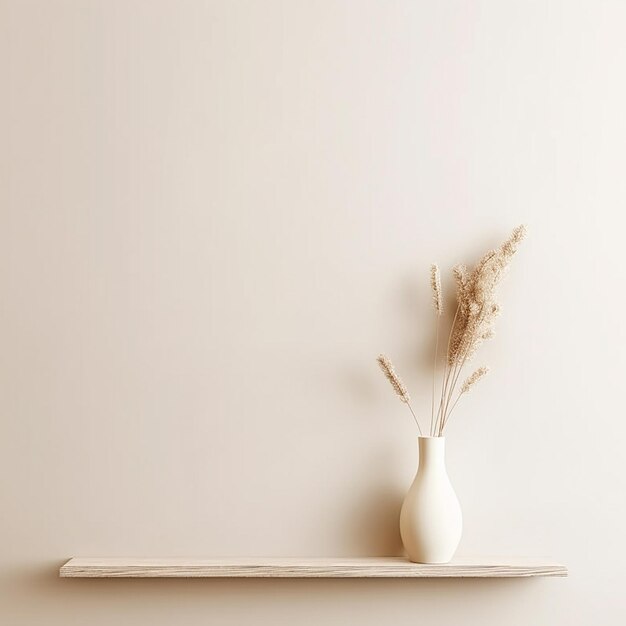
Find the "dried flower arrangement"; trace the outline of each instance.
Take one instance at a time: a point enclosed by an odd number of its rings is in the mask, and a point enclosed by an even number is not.
[[[490,370],[482,365],[467,377],[457,392],[457,386],[464,367],[471,359],[482,342],[492,337],[495,321],[501,310],[495,298],[497,287],[519,245],[526,235],[526,228],[521,225],[514,229],[511,235],[500,247],[485,254],[471,272],[465,265],[457,265],[453,269],[457,290],[457,307],[449,333],[437,410],[435,406],[437,365],[439,360],[439,335],[440,319],[443,313],[443,301],[440,272],[437,265],[432,264],[430,279],[436,318],[436,334],[433,372],[430,435],[441,437],[460,398],[469,392]],[[412,414],[421,436],[422,430],[417,417],[410,403],[410,397],[406,388],[396,373],[390,360],[382,354],[376,360],[402,402],[406,403]]]

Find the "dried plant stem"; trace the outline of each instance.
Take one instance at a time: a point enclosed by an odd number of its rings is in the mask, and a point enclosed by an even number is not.
[[[439,437],[441,436],[447,423],[450,411],[448,407],[464,366],[467,360],[469,353],[469,348],[466,349],[460,360],[455,361],[452,377],[452,382],[449,388],[449,392],[445,402],[445,406],[443,412],[443,416],[440,425]]]
[[[422,432],[419,423],[418,419],[412,407],[411,406],[410,402],[407,401],[406,403],[412,414],[418,429],[420,436],[422,436]]]
[[[422,436],[421,428],[417,417],[410,403],[410,396],[405,386],[395,370],[392,363],[389,358],[382,354],[377,359],[380,368],[391,385],[394,391],[401,401],[408,406],[412,414],[418,429],[420,436]]]
[[[443,425],[441,429],[441,433],[443,431],[448,424],[453,411],[456,406],[462,395],[464,395],[463,393],[459,393],[455,401],[450,409]]]
[[[454,402],[451,407],[449,411],[446,419],[443,425],[442,430],[443,432],[443,429],[448,423],[451,415],[458,402],[463,394],[461,391],[457,396],[456,400]]]
[[[450,331],[448,338],[446,357],[444,365],[444,369],[440,401],[436,419],[435,422],[435,427],[433,434],[437,431],[437,426],[440,421],[444,400],[444,395],[447,389],[449,379],[450,371],[447,358],[450,353],[451,340],[457,321],[460,308],[460,302],[457,306]]]
[[[458,361],[455,361],[453,365],[448,365],[448,371],[444,396],[442,401],[441,416],[439,423],[439,436],[441,436],[446,417],[449,399],[454,390],[455,384],[458,379],[458,375],[457,371],[458,367]]]
[[[446,399],[439,430],[439,436],[442,436],[443,431],[448,421],[449,415],[452,409],[447,410],[463,368],[469,357],[472,345],[477,334],[479,332],[480,326],[484,318],[484,307],[481,308],[477,316],[478,320],[463,353],[460,358],[457,356],[454,363],[454,368],[452,376],[452,382]],[[453,409],[462,394],[460,394],[454,404]]]
[[[442,315],[444,311],[443,293],[441,283],[441,277],[439,268],[437,264],[431,264],[431,274],[430,278],[432,293],[434,307],[436,314],[436,335],[434,356],[433,371],[431,409],[431,421],[429,434],[432,436],[434,428],[434,423],[435,386],[436,378],[437,363],[439,348],[439,329],[440,323],[439,319]]]
[[[434,411],[435,395],[436,373],[438,353],[439,339],[439,327],[440,325],[439,320],[441,316],[437,315],[436,320],[436,333],[435,348],[433,368],[432,392],[431,411],[430,436],[433,436],[434,430]]]
[[[472,373],[464,382],[456,398],[456,399],[447,413],[442,429],[446,427],[458,402],[462,396],[470,392],[473,387],[485,376],[489,373],[489,368],[485,366],[481,366]]]
[[[446,396],[444,400],[444,407],[442,413],[442,419],[440,425],[440,437],[444,427],[448,413],[448,407],[452,397],[462,370],[467,358],[469,350],[467,348],[459,361],[459,359],[455,360],[451,376],[451,383],[448,387]]]
[[[448,386],[450,375],[450,369],[447,356],[450,352],[450,342],[452,338],[452,333],[456,324],[459,313],[459,306],[457,305],[449,335],[448,336],[448,346],[446,350],[446,358],[443,370],[443,380],[441,386],[441,398],[439,401],[439,408],[437,412],[437,419],[435,422],[435,427],[439,420],[443,406],[443,402]]]
[[[463,368],[465,364],[466,356],[460,365],[455,363],[456,374],[453,375],[453,381],[451,386],[449,395],[447,399],[443,417],[440,426],[439,436],[442,436],[444,430],[448,422],[449,417],[454,407],[462,394],[458,396],[451,408],[449,408],[449,404],[453,395],[457,383]]]
[[[437,418],[435,424],[435,435],[438,431],[444,416],[445,400],[447,396],[452,371],[450,366],[446,365],[444,369],[444,375],[442,385],[442,398],[441,398],[437,414]]]

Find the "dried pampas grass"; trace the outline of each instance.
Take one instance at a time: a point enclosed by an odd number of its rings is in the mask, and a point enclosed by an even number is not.
[[[483,341],[492,336],[494,323],[500,312],[500,308],[495,299],[496,288],[507,269],[520,244],[526,236],[526,227],[520,224],[511,235],[498,249],[487,252],[470,274],[464,265],[457,265],[453,270],[457,286],[457,297],[458,309],[451,337],[450,348],[447,356],[448,362],[451,366],[459,359],[471,358]]]
[[[493,337],[495,321],[500,314],[500,306],[496,300],[496,290],[526,234],[526,226],[520,225],[513,230],[509,238],[496,249],[488,251],[471,271],[463,264],[456,265],[452,271],[456,285],[457,307],[448,337],[439,404],[435,412],[435,383],[439,349],[439,320],[443,312],[443,299],[440,272],[436,264],[431,265],[430,281],[436,317],[436,333],[431,412],[430,436],[441,436],[452,412],[460,398],[471,390],[489,371],[487,367],[479,367],[464,381],[459,391],[455,391],[464,367],[484,341]],[[409,403],[408,392],[398,377],[389,360],[381,355],[377,360],[401,400],[409,405],[419,429],[419,423]]]
[[[520,244],[526,236],[526,226],[520,225],[514,229],[509,238],[496,249],[488,251],[480,260],[471,272],[463,265],[457,265],[452,269],[457,288],[457,308],[450,332],[438,414],[433,433],[441,436],[450,413],[462,395],[467,392],[462,389],[453,403],[453,397],[460,375],[465,365],[473,356],[482,343],[494,336],[494,325],[501,309],[496,300],[496,290]],[[486,369],[472,384],[484,376]]]

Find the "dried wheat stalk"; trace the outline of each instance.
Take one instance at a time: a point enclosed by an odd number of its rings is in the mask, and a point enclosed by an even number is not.
[[[431,264],[431,286],[434,307],[438,317],[444,313],[441,281],[440,272],[439,267],[435,264]]]
[[[430,432],[431,436],[434,429],[435,405],[435,395],[436,375],[438,355],[439,345],[439,333],[440,319],[444,310],[440,271],[438,265],[432,263],[431,268],[431,285],[433,302],[436,313],[436,333],[433,368],[432,391],[431,411]]]
[[[410,403],[410,396],[405,386],[397,374],[390,359],[381,354],[377,359],[378,364],[398,396],[402,402],[406,403],[410,410],[417,425],[420,436],[422,433],[418,419]]]
[[[489,372],[489,368],[485,366],[481,366],[476,370],[466,379],[461,388],[460,394],[468,393],[476,384],[480,380]]]

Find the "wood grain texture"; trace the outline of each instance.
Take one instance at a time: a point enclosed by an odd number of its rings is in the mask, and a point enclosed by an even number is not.
[[[136,558],[128,557],[88,558],[79,557],[71,559],[60,568],[60,576],[68,578],[150,578],[154,577],[189,578],[437,578],[466,578],[567,576],[567,568],[546,559],[514,558],[477,558],[455,559],[452,563],[433,565],[417,564],[400,557],[340,558],[203,558]]]

